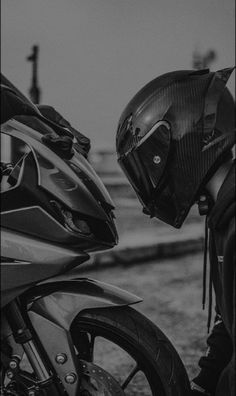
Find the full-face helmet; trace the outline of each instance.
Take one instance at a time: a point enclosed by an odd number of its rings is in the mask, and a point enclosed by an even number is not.
[[[229,91],[225,86],[234,68],[228,68],[215,72],[211,72],[207,69],[195,71],[191,70],[176,71],[165,74],[153,80],[137,93],[126,107],[120,119],[117,133],[116,144],[119,164],[129,180],[144,208],[144,212],[152,217],[156,217],[177,228],[181,227],[191,207],[197,199],[203,188],[230,151],[235,141],[235,102]]]

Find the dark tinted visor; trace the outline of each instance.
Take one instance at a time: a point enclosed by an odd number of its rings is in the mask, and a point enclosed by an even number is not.
[[[136,146],[121,156],[118,161],[120,165],[138,196],[140,200],[145,207],[149,206],[151,200],[155,191],[158,189],[158,185],[164,172],[170,148],[170,127],[168,123],[164,121],[158,121],[146,135],[140,139]]]

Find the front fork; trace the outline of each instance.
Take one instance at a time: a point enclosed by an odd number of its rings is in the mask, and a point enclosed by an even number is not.
[[[37,344],[21,313],[19,304],[16,300],[10,303],[9,303],[4,312],[7,320],[13,333],[14,340],[16,344],[21,345],[35,374],[35,378],[26,372],[19,369],[20,358],[14,354],[10,358],[6,374],[9,380],[17,381],[27,387],[29,396],[34,396],[41,395],[43,390],[47,391],[47,393],[53,396],[57,396],[64,393],[62,390],[61,393],[52,373],[49,369],[43,354]]]
[[[121,307],[140,302],[140,298],[132,294],[113,286],[95,280],[68,276],[65,279],[64,276],[54,278],[49,281],[43,281],[25,295],[24,300],[27,305],[23,310],[28,313],[25,321],[20,302],[16,300],[8,305],[5,313],[10,326],[11,330],[8,334],[14,333],[15,343],[13,350],[17,350],[17,345],[21,344],[37,376],[37,383],[40,388],[44,385],[48,395],[53,396],[65,395],[65,391],[69,396],[76,396],[80,393],[81,375],[83,371],[79,361],[70,331],[71,325],[75,319],[83,310],[110,307]],[[52,390],[48,392],[48,387],[54,387],[58,387],[59,391]],[[29,317],[30,326],[27,326]],[[55,376],[51,375],[55,372]]]

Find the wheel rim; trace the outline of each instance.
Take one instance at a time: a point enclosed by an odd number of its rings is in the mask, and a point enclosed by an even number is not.
[[[124,395],[131,396],[165,396],[160,378],[157,377],[157,373],[148,357],[143,351],[138,350],[132,339],[126,335],[122,335],[119,331],[117,332],[112,329],[102,325],[101,323],[97,324],[93,321],[85,320],[82,317],[76,324],[72,331],[72,337],[80,360],[96,364],[96,366],[105,370],[119,385]],[[105,395],[106,393],[95,393],[90,396]]]

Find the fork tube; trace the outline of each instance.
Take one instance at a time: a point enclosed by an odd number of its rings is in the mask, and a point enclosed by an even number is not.
[[[30,363],[39,381],[42,382],[48,381],[51,377],[51,376],[39,354],[37,350],[33,341],[34,340],[31,340],[23,344],[23,348]]]
[[[44,362],[33,339],[33,337],[30,330],[28,329],[20,310],[20,308],[17,302],[13,301],[7,306],[6,313],[7,318],[12,329],[13,333],[16,343],[21,344],[32,367],[33,368],[38,380],[41,382],[47,381],[52,377]]]

